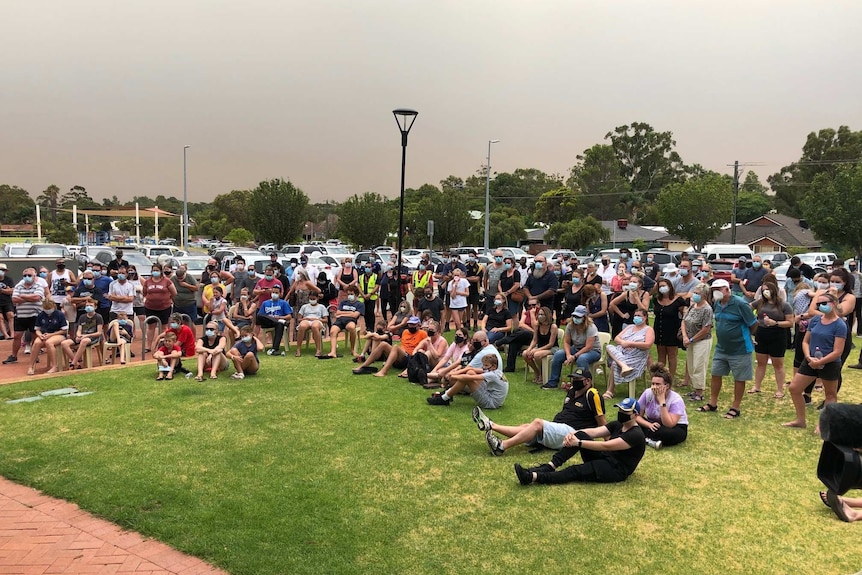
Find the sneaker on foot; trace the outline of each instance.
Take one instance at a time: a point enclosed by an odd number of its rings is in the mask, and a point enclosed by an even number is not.
[[[451,399],[444,399],[442,395],[438,393],[433,395],[426,400],[429,405],[442,406],[449,406],[451,402]]]
[[[504,450],[502,446],[502,441],[498,437],[494,435],[489,428],[485,433],[485,438],[491,452],[493,456],[501,456],[504,454]]]
[[[557,384],[546,383],[541,386],[541,389],[549,390],[552,389],[556,389],[558,388],[558,384]]]
[[[478,406],[475,406],[472,411],[472,418],[475,423],[480,431],[487,431],[491,430],[491,421],[482,411]]]
[[[13,355],[9,355],[6,359],[2,361],[2,364],[8,364],[17,363],[17,357]]]
[[[26,354],[30,355],[32,350],[31,345],[25,345],[25,354]]]
[[[515,462],[514,467],[515,473],[521,485],[530,485],[533,481],[533,473],[525,469],[519,464]]]
[[[662,446],[662,441],[648,438],[646,440],[646,444],[650,447],[656,450],[660,450]]]
[[[237,372],[231,375],[232,380],[233,379],[235,379],[239,380],[244,379],[244,373]]]
[[[268,356],[272,356],[276,354],[277,353],[276,350],[272,349],[267,350],[266,353]]]
[[[533,472],[537,473],[546,472],[554,472],[555,468],[549,463],[545,463],[538,466],[527,468],[526,471],[533,473]]]

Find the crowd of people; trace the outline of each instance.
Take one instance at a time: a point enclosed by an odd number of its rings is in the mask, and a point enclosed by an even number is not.
[[[828,272],[817,274],[793,257],[785,282],[779,282],[767,260],[741,258],[729,278],[716,278],[708,262],[684,255],[678,265],[658,266],[649,255],[641,263],[623,247],[616,265],[607,258],[581,266],[573,257],[550,263],[539,254],[530,265],[494,251],[490,264],[480,265],[476,252],[450,256],[436,267],[426,255],[413,272],[398,267],[395,253],[388,262],[376,257],[358,264],[346,256],[334,277],[309,265],[305,255],[283,268],[274,252],[269,263],[258,270],[239,256],[227,268],[213,258],[199,279],[180,266],[153,264],[146,278],[124,260],[120,249],[110,265],[88,264],[79,277],[58,260],[54,270],[27,268],[18,282],[0,264],[0,335],[13,338],[12,353],[3,363],[16,363],[22,346],[30,356],[29,373],[33,375],[42,348],[49,374],[58,370],[57,357],[78,369],[85,353],[107,342],[118,348],[121,363],[139,328],[157,360],[157,380],[171,380],[178,371],[198,381],[213,380],[232,366],[236,380],[259,371],[261,354],[284,357],[293,343],[297,358],[306,339],[320,360],[350,356],[354,374],[384,377],[391,371],[434,392],[426,403],[449,407],[459,394],[469,395],[476,404],[473,416],[493,455],[502,455],[518,444],[541,445],[558,451],[551,461],[536,468],[515,468],[522,484],[576,481],[621,481],[634,471],[647,444],[657,449],[686,441],[688,426],[686,400],[699,403],[698,412],[717,412],[724,377],[733,377],[733,397],[723,417],[738,419],[745,395],[763,393],[768,364],[773,366],[776,400],[791,395],[794,417],[786,427],[804,427],[813,392],[822,389],[825,403],[836,402],[856,320],[862,306],[862,277],[854,262],[835,261]],[[565,389],[563,409],[550,421],[539,418],[524,424],[504,425],[493,422],[483,412],[501,407],[508,396],[507,374],[515,371],[519,358],[542,389]],[[614,399],[616,386],[648,375],[651,383],[639,397],[621,400],[617,422],[606,421],[605,401]],[[603,394],[594,388],[592,372],[606,369],[608,385]],[[201,337],[195,335],[198,290],[204,313]],[[557,470],[578,451],[584,463]],[[793,349],[792,375],[787,376],[783,357]],[[680,365],[679,349],[686,350],[684,365]],[[546,381],[542,362],[551,363]],[[455,331],[451,344],[442,334]]]

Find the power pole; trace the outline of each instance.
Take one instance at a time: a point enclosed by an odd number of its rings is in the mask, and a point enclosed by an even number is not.
[[[733,188],[733,206],[731,226],[731,243],[736,245],[736,228],[737,224],[736,220],[737,216],[737,204],[739,188],[739,162],[735,160],[734,165]]]

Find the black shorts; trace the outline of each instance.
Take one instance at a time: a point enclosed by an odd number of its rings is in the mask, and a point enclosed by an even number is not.
[[[0,314],[4,315],[4,316],[9,313],[13,313],[14,311],[14,307],[11,303],[0,303]]]
[[[20,318],[16,316],[13,323],[14,331],[19,332],[34,332],[36,323],[36,317],[26,318]]]
[[[816,377],[824,381],[835,381],[839,380],[842,365],[840,361],[835,361],[825,365],[822,369],[814,369],[810,367],[807,361],[803,361],[802,365],[798,368],[798,373],[810,377]]]
[[[479,303],[480,297],[478,292],[477,290],[474,294],[472,291],[468,294],[467,300],[469,305],[478,305]]]
[[[787,334],[785,329],[781,328],[760,328],[756,333],[755,353],[760,354],[765,354],[773,358],[784,358],[787,348]]]
[[[99,308],[95,311],[103,318],[103,325],[107,325],[110,321],[110,307],[106,308]]]
[[[144,308],[144,315],[147,317],[153,316],[158,317],[162,325],[164,326],[168,324],[170,319],[170,316],[172,312],[171,307],[163,310],[152,310],[148,308]]]
[[[133,308],[133,312],[135,316],[144,316],[145,314],[145,308],[142,306],[134,306]]]
[[[409,355],[405,354],[402,358],[397,359],[393,364],[393,367],[396,369],[402,370],[407,368],[409,360]]]
[[[339,318],[335,320],[335,325],[341,330],[346,330],[349,324],[353,323],[355,326],[356,320],[348,318]]]

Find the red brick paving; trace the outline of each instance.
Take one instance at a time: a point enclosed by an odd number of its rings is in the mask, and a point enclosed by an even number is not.
[[[167,545],[133,532],[126,531],[111,523],[97,518],[70,503],[44,495],[37,491],[0,477],[0,574],[40,575],[45,574],[124,574],[147,575],[227,575],[226,573],[200,560],[177,551]]]

